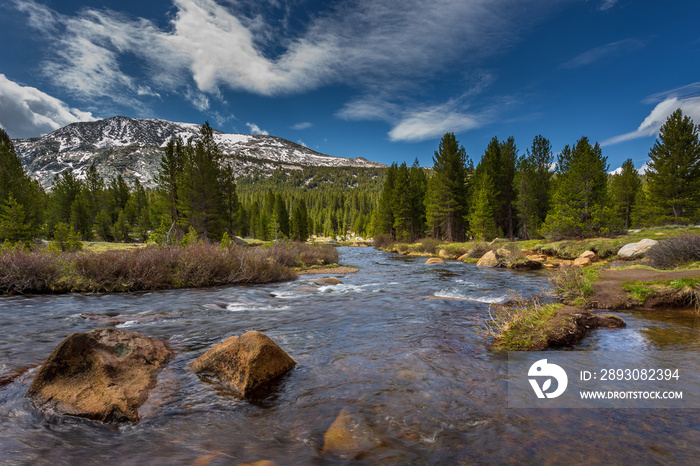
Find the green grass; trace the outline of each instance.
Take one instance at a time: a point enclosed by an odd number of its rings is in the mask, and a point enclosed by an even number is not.
[[[683,290],[687,289],[694,290],[700,290],[700,278],[687,277],[673,280],[667,280],[643,282],[629,280],[623,283],[622,286],[627,293],[629,297],[643,304],[648,297],[669,288],[677,290]]]
[[[549,324],[562,304],[553,304],[543,305],[536,300],[528,301],[520,299],[509,305],[493,305],[490,310],[490,319],[486,327],[486,333],[493,337],[495,346],[507,350],[522,350],[545,349],[548,337]]]

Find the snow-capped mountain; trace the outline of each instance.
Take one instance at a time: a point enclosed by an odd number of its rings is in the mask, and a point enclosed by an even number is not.
[[[649,162],[645,162],[641,167],[636,170],[640,174],[638,175],[643,175],[648,171],[649,167]],[[618,167],[618,168],[614,170],[609,172],[610,175],[617,175],[622,173],[622,167]]]
[[[17,152],[27,172],[46,188],[51,187],[54,175],[70,169],[78,178],[84,177],[87,168],[94,164],[102,178],[109,179],[121,173],[127,180],[136,178],[146,186],[153,186],[163,152],[163,148],[173,136],[182,137],[183,141],[200,138],[200,125],[153,119],[137,119],[118,116],[98,121],[74,123],[41,137],[13,141]],[[279,168],[291,170],[314,166],[339,167],[383,167],[384,165],[369,161],[361,157],[351,159],[325,155],[284,139],[272,136],[223,133],[215,130],[214,137],[220,149],[225,155],[225,163],[230,164],[238,175],[256,172],[268,173]]]

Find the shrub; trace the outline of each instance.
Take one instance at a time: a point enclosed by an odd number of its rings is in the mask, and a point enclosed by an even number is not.
[[[436,255],[442,242],[440,240],[433,238],[424,238],[418,243],[417,251],[433,255]]]
[[[583,269],[576,267],[569,267],[563,266],[550,276],[550,282],[552,285],[554,294],[563,302],[570,302],[585,301],[586,297],[592,292],[592,288],[586,277]]]
[[[488,243],[484,242],[475,242],[471,249],[467,253],[469,258],[480,258],[492,249]]]
[[[520,296],[515,296],[507,304],[492,304],[489,309],[489,319],[485,325],[485,333],[493,338],[495,346],[509,350],[542,350],[546,347],[548,322],[555,316],[560,305],[552,304],[544,305],[536,298],[528,300]]]
[[[54,244],[62,251],[71,251],[82,250],[82,244],[79,236],[74,230],[73,226],[69,226],[63,222],[59,222],[55,227],[54,238]]]
[[[0,256],[0,294],[21,294],[29,292],[49,292],[51,284],[61,276],[61,266],[55,255],[51,254],[25,251],[21,249],[2,252]]]
[[[381,234],[374,237],[373,243],[374,249],[385,250],[391,247],[394,243],[393,238],[388,234]]]
[[[669,269],[674,268],[686,263],[700,261],[700,235],[695,233],[683,233],[673,237],[662,240],[650,248],[646,255],[651,265],[656,268],[665,269]]]

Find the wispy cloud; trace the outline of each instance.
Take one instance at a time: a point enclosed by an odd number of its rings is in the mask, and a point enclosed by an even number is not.
[[[657,135],[661,127],[668,118],[676,109],[680,108],[684,114],[691,117],[695,123],[700,123],[700,82],[696,82],[681,87],[654,94],[644,99],[643,103],[651,105],[656,104],[654,108],[651,112],[643,121],[636,130],[607,139],[600,144],[605,145],[611,145],[639,138],[655,136]]]
[[[644,42],[633,39],[625,39],[620,41],[609,43],[605,45],[591,49],[562,64],[561,68],[577,68],[593,64],[600,61],[636,51],[644,46]]]
[[[296,130],[303,130],[311,128],[313,125],[313,123],[309,122],[301,122],[292,126],[291,129]]]
[[[68,124],[79,121],[90,121],[95,119],[91,113],[72,108],[62,101],[35,88],[21,85],[7,78],[4,74],[0,74],[0,124],[12,138],[22,138],[35,137],[48,133]]]
[[[257,124],[248,122],[247,121],[246,125],[251,133],[251,134],[260,135],[269,135],[268,131],[264,130],[261,129]]]
[[[518,38],[518,33],[557,5],[545,8],[535,0],[437,0],[430,2],[407,0],[398,4],[393,0],[357,0],[326,6],[321,13],[308,17],[302,27],[290,28],[288,20],[294,4],[277,5],[283,20],[266,18],[255,1],[217,2],[213,0],[173,0],[174,8],[170,21],[165,27],[143,18],[134,18],[109,10],[84,9],[72,16],[63,15],[33,0],[15,0],[17,7],[28,15],[30,26],[41,31],[55,46],[44,67],[44,72],[58,85],[85,99],[119,99],[124,105],[143,106],[142,100],[166,92],[176,92],[184,96],[192,88],[209,98],[219,98],[221,88],[266,95],[300,93],[328,84],[346,84],[357,88],[360,93],[402,93],[408,88],[420,93],[420,83],[438,74],[452,74],[456,59],[465,70],[484,57],[499,53]],[[207,109],[207,101],[191,90],[189,99],[196,108]],[[131,64],[128,69],[122,64],[127,56]]]
[[[602,0],[602,1],[599,7],[599,10],[604,11],[606,11],[614,7],[618,2],[618,0]]]
[[[477,114],[459,110],[451,101],[447,103],[424,108],[405,114],[389,133],[390,141],[415,142],[439,137],[448,132],[459,132],[476,129],[488,123],[490,119],[486,114]]]

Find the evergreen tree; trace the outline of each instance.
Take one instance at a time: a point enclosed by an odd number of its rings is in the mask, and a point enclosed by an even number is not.
[[[396,163],[392,163],[386,173],[382,192],[378,203],[376,233],[383,234],[390,234],[394,240],[396,238],[394,212],[394,205],[395,183],[398,167]]]
[[[667,120],[661,128],[659,136],[649,154],[650,159],[647,177],[650,202],[664,208],[664,216],[672,221],[681,222],[696,218],[698,209],[700,205],[700,142],[699,137],[700,127],[696,126],[690,117],[683,115],[681,110],[677,109]]]
[[[16,242],[29,240],[31,227],[27,219],[27,214],[25,208],[15,200],[11,193],[0,209],[0,238],[4,241]]]
[[[393,229],[397,240],[404,242],[409,242],[414,239],[412,230],[413,210],[412,202],[410,173],[405,162],[397,168],[392,197],[392,204],[391,206],[394,219]]]
[[[475,188],[469,221],[470,229],[470,233],[476,240],[485,241],[489,241],[499,235],[499,230],[494,219],[492,206],[496,203],[495,199],[499,193],[490,177],[487,173],[483,173],[476,181],[478,184]]]
[[[634,166],[632,159],[627,159],[622,165],[621,173],[613,175],[610,180],[610,195],[614,212],[617,217],[622,220],[625,229],[630,229],[632,222],[632,211],[635,204],[637,194],[641,187],[641,181],[638,173]]]
[[[513,137],[509,137],[507,140],[500,143],[500,170],[498,171],[499,177],[496,181],[496,185],[499,189],[497,197],[500,208],[500,226],[505,236],[513,240],[516,227],[516,215],[515,211],[516,199],[516,191],[514,185],[516,170],[516,165],[518,158],[518,151]]]
[[[0,128],[0,205],[18,213],[22,210],[23,218],[20,225],[20,218],[10,219],[10,223],[4,225],[10,230],[5,230],[6,233],[0,232],[0,240],[9,239],[8,234],[17,240],[28,240],[38,235],[43,222],[44,204],[44,193],[40,186],[25,173],[20,160],[16,153],[13,143],[5,131]],[[18,235],[25,235],[19,239]]]
[[[416,158],[413,165],[410,169],[410,183],[411,205],[411,239],[413,241],[424,236],[426,225],[426,210],[425,201],[427,189],[427,177],[425,172],[420,166],[418,159]]]
[[[72,172],[66,171],[54,177],[54,185],[50,196],[49,215],[49,226],[52,228],[59,223],[71,224],[71,216],[73,209],[73,205],[80,195],[82,191],[82,184],[80,180],[76,179]]]
[[[286,207],[286,203],[280,193],[276,196],[275,213],[277,231],[284,237],[289,237],[291,232],[290,231],[290,221],[288,211]]]
[[[180,216],[179,207],[179,194],[180,180],[183,173],[185,158],[185,149],[181,138],[173,139],[167,143],[161,160],[158,174],[156,180],[159,189],[165,200],[170,216],[172,222],[177,222]]]
[[[547,216],[542,230],[546,237],[588,237],[607,233],[614,220],[612,210],[605,206],[608,200],[607,183],[607,158],[603,156],[598,142],[592,147],[587,138],[583,136],[573,147],[565,146],[558,159],[556,186],[552,201],[554,208]]]
[[[464,239],[466,230],[467,200],[468,189],[467,184],[467,156],[464,147],[460,146],[453,133],[446,133],[441,140],[433,158],[434,165],[433,169],[434,173],[428,186],[428,192],[426,196],[426,208],[429,225],[439,230],[439,237],[448,241],[460,241]]]
[[[542,224],[545,220],[550,208],[552,177],[550,167],[553,161],[553,156],[549,140],[538,134],[533,140],[531,148],[527,150],[525,155],[518,162],[515,183],[517,194],[517,210],[519,214],[519,233],[523,238],[528,239],[537,237]]]
[[[304,199],[300,199],[294,211],[293,218],[293,235],[294,239],[301,242],[305,242],[309,236],[309,231],[308,227],[309,221],[307,208]]]
[[[180,220],[181,226],[192,226],[197,233],[206,238],[221,238],[226,224],[226,209],[224,197],[220,184],[222,155],[214,140],[212,129],[207,122],[201,129],[202,138],[193,145],[188,144],[185,150],[186,155],[184,163],[184,168],[178,186],[178,208],[181,215]]]

